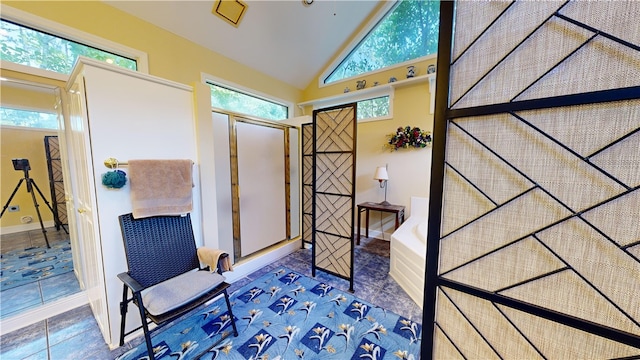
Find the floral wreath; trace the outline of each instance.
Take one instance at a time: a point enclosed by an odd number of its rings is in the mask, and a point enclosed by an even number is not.
[[[397,150],[400,148],[423,148],[431,145],[432,141],[431,131],[424,131],[417,127],[405,126],[407,127],[399,127],[396,132],[388,135],[389,138],[388,143],[392,150]]]

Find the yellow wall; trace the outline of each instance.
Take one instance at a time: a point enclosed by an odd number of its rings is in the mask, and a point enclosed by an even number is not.
[[[358,123],[357,133],[356,201],[356,203],[368,201],[379,202],[384,199],[384,190],[379,188],[378,182],[372,179],[376,167],[388,164],[389,179],[386,199],[393,204],[407,205],[407,216],[410,212],[410,200],[412,196],[429,197],[431,158],[431,148],[390,150],[385,146],[389,135],[395,132],[397,128],[409,126],[431,131],[433,130],[433,115],[430,108],[430,89],[428,80],[410,85],[396,88],[393,101],[393,118],[386,120]],[[396,77],[399,81],[406,79],[406,66],[402,65],[386,71],[336,83],[329,86],[319,87],[318,77],[304,90],[304,101],[341,95],[347,86],[354,92],[356,80],[366,80],[367,88],[376,81],[385,85],[391,76]],[[393,232],[393,217],[383,213],[381,218],[374,214],[371,219],[380,219],[380,221],[372,220],[371,231]],[[427,75],[427,66],[436,64],[436,57],[410,64],[416,66],[417,76]],[[311,114],[312,110],[310,106],[305,108],[305,114]],[[384,236],[388,239],[388,234]]]
[[[39,92],[26,88],[21,88],[6,86],[6,82],[2,82],[0,93],[0,97],[2,106],[9,107],[16,109],[31,110],[42,110],[43,112],[54,113],[55,98],[52,92],[52,90],[48,92]]]
[[[293,103],[300,101],[301,90],[279,81],[229,59],[128,14],[98,1],[3,1],[3,6],[10,6],[17,9],[123,45],[147,53],[149,64],[149,74],[188,85],[199,83],[203,72]],[[46,173],[42,135],[27,131],[2,129],[2,161],[0,168],[2,175],[1,192],[3,204],[19,180],[21,173],[14,171],[10,159],[14,157],[31,157],[34,178],[49,198]],[[32,203],[29,199],[28,203],[16,196],[12,204],[20,204],[21,212],[3,215],[0,225],[4,227],[20,224],[19,218],[28,211],[22,207]],[[65,87],[62,82],[3,69],[1,75],[61,87]],[[8,149],[13,140],[21,146],[15,149],[24,149],[26,145],[36,141],[39,147],[33,147],[34,153],[18,154]],[[33,102],[38,96],[15,95],[19,99],[28,98]],[[45,169],[44,177],[36,176],[35,170]],[[3,101],[15,101],[8,96]],[[42,161],[35,160],[38,153]],[[41,108],[32,102],[31,107]]]
[[[417,127],[429,131],[433,131],[433,115],[430,108],[430,95],[429,81],[395,89],[393,104],[393,115],[392,119],[370,122],[362,122],[357,125],[356,203],[368,201],[379,202],[384,199],[384,190],[379,188],[378,182],[372,179],[376,167],[388,164],[389,179],[387,193],[387,200],[392,203],[407,206],[407,215],[410,214],[410,196],[428,197],[430,184],[431,148],[417,149],[404,149],[392,151],[385,147],[389,135],[395,132],[398,127]],[[407,65],[416,66],[416,76],[426,75],[428,66],[437,64],[435,55],[421,61],[411,62],[382,71],[320,87],[319,82],[323,69],[303,92],[303,101],[343,95],[345,87],[349,87],[351,92],[356,91],[356,80],[366,80],[367,88],[376,82],[386,84],[392,76],[399,80],[406,79]],[[394,218],[381,213],[380,224],[376,224],[377,215],[372,215],[371,231],[393,232]],[[330,61],[335,61],[340,54],[375,16],[376,10],[370,16],[351,37],[344,43],[342,48]],[[304,114],[312,114],[312,106],[306,106]],[[377,7],[377,11],[384,7],[384,1]]]
[[[4,206],[19,182],[25,176],[24,172],[14,170],[11,160],[15,158],[25,158],[29,159],[31,170],[29,174],[43,194],[46,200],[51,204],[51,198],[44,142],[44,136],[51,135],[57,135],[57,131],[35,130],[30,129],[26,130],[12,127],[0,127],[0,151],[1,155],[0,160],[1,167],[0,184],[0,202]],[[21,225],[20,217],[30,215],[33,219],[33,223],[38,224],[38,219],[31,195],[27,190],[26,181],[23,182],[9,205],[20,205],[20,212],[10,212],[6,210],[0,221],[1,227],[16,226]],[[53,221],[53,214],[36,190],[36,199],[44,222]]]
[[[62,24],[147,53],[149,62],[149,74],[188,85],[200,82],[201,71],[206,73],[287,101],[298,102],[302,92],[296,88],[236,62],[220,54],[216,53],[178,36],[99,1],[3,1],[3,4]]]
[[[31,167],[29,174],[43,194],[46,200],[51,204],[51,199],[44,143],[44,136],[58,135],[56,130],[26,129],[22,128],[1,126],[0,132],[0,203],[4,207],[20,180],[25,175],[23,171],[15,171],[11,160],[17,158],[25,158],[29,159]],[[3,81],[0,88],[0,105],[4,107],[55,113],[54,106],[56,101],[56,97],[51,89],[22,85],[18,87],[10,86]],[[23,181],[9,205],[20,205],[20,212],[11,212],[7,209],[0,220],[0,226],[4,228],[12,226],[31,226],[22,224],[20,217],[28,215],[32,216],[33,222],[39,226],[37,214],[31,196],[27,191],[26,181]],[[40,195],[36,190],[36,198],[44,222],[53,221],[53,215]],[[15,73],[2,71],[3,77],[25,80],[34,80],[34,77],[25,77]]]
[[[302,91],[247,67],[121,11],[97,1],[4,1],[3,4],[101,37],[148,53],[150,74],[189,85],[199,82],[201,71],[279,98],[296,103],[341,94],[346,85],[355,90],[355,79],[320,88],[317,78]],[[358,129],[356,201],[382,201],[384,194],[372,177],[376,166],[388,164],[390,178],[388,192],[388,201],[409,206],[411,196],[428,196],[431,149],[407,149],[391,152],[383,148],[388,135],[400,126],[416,126],[428,130],[432,130],[433,116],[429,112],[429,86],[427,81],[396,90],[394,102],[394,119],[359,124]],[[367,79],[367,84],[386,83],[391,75],[402,81],[407,73],[404,65],[359,79]],[[428,64],[435,64],[435,58],[417,63],[418,75],[425,75]],[[301,111],[294,106],[297,115]],[[309,108],[304,111],[310,115]],[[350,40],[342,45],[347,46]]]

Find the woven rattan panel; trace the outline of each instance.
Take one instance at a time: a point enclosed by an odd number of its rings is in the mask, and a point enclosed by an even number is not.
[[[355,106],[352,104],[344,107],[314,111],[314,162],[315,166],[313,199],[314,203],[313,215],[314,271],[316,267],[323,270],[349,280],[353,290],[353,234],[355,178],[355,135],[356,129]]]
[[[438,306],[437,327],[443,335],[436,338],[435,354],[434,359],[447,359],[460,357],[461,352],[468,359],[605,359],[629,357],[638,354],[637,348],[617,343],[613,341],[520,311],[503,306],[450,289],[444,289],[438,293]]]
[[[47,162],[50,188],[51,194],[51,207],[54,213],[54,219],[57,228],[68,223],[67,209],[66,205],[64,183],[60,149],[59,140],[58,136],[45,136],[44,138],[45,150]]]
[[[312,243],[312,229],[313,215],[312,211],[313,205],[313,124],[303,124],[302,127],[302,239],[304,243]]]
[[[607,359],[640,356],[640,86],[640,2],[457,2],[450,79],[449,115],[447,120],[438,268],[438,279],[446,285],[437,287],[433,358],[532,359]]]
[[[626,43],[640,45],[640,28],[634,20],[638,5],[633,2],[604,1],[586,5],[579,2],[552,2],[515,2],[489,24],[486,14],[494,14],[502,8],[492,2],[461,2],[457,4],[458,20],[454,48],[465,47],[456,51],[457,55],[452,66],[451,97],[452,108],[459,108],[546,97],[556,95],[576,94],[598,90],[637,86],[640,78],[640,53]],[[594,31],[601,31],[609,35],[618,37],[618,42]],[[573,23],[569,20],[578,21],[582,24]]]
[[[561,6],[561,2],[531,2],[527,1],[515,2],[492,23],[489,28],[479,28],[475,23],[476,17],[470,14],[483,13],[485,7],[492,7],[490,2],[467,2],[463,1],[456,4],[457,8],[469,6],[473,8],[466,11],[470,16],[463,17],[459,16],[456,20],[456,35],[465,32],[467,28],[475,28],[477,33],[472,44],[453,62],[451,70],[451,102],[454,104],[479,81],[485,77],[497,64],[515,48],[532,32]],[[498,84],[499,92],[504,91]]]

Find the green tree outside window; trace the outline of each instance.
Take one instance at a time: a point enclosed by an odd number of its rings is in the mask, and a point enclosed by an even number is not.
[[[437,53],[439,18],[439,1],[429,0],[404,0],[399,2],[351,52],[324,81],[325,85],[330,83],[418,58]]]
[[[389,96],[384,96],[376,98],[360,101],[357,102],[357,120],[376,118],[386,116],[388,116],[390,111],[389,107],[390,103]]]
[[[211,96],[212,106],[217,108],[270,120],[283,120],[288,118],[288,107],[244,93],[217,85],[209,83],[211,90]]]
[[[43,32],[7,21],[3,19],[0,24],[0,58],[5,61],[70,75],[78,56],[82,56],[110,63],[133,70],[137,69],[137,62],[131,59]]]
[[[25,127],[58,130],[58,120],[56,114],[35,111],[12,109],[10,108],[0,107],[0,125]]]

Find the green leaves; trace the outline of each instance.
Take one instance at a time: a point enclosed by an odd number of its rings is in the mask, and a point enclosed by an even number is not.
[[[414,59],[436,53],[437,48],[439,21],[439,1],[409,0],[403,0],[386,15],[383,19],[352,51],[325,80],[326,84]]]
[[[70,73],[78,57],[82,56],[103,61],[109,60],[119,66],[134,70],[138,68],[135,60],[120,56],[112,53],[39,31],[4,20],[2,20],[0,30],[2,34],[2,44],[0,48],[0,56],[2,60],[65,74]]]

